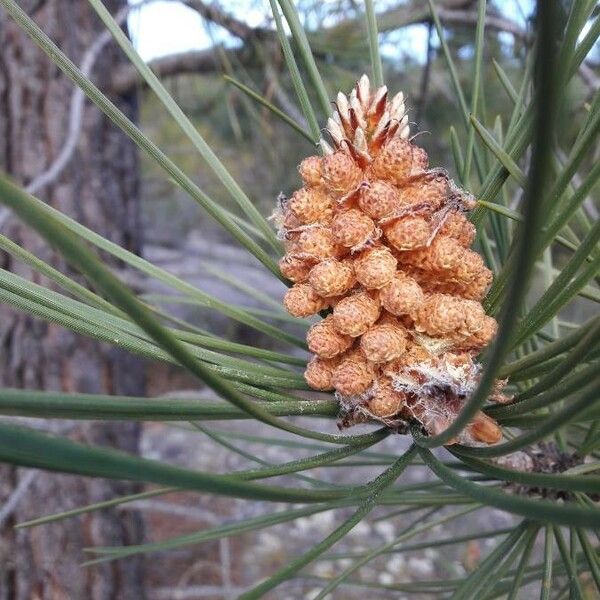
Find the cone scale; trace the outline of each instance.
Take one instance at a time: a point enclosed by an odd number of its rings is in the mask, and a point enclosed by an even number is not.
[[[283,302],[293,316],[306,317],[327,310],[331,313],[308,332],[308,346],[314,354],[304,374],[309,385],[318,391],[335,390],[344,414],[343,424],[375,419],[395,428],[410,419],[419,421],[428,434],[438,434],[451,424],[478,383],[481,369],[475,358],[492,340],[498,327],[495,320],[485,314],[481,302],[492,281],[492,274],[471,246],[476,232],[466,215],[475,203],[470,194],[456,187],[443,169],[429,167],[427,153],[411,141],[403,93],[389,98],[386,86],[373,90],[364,74],[348,96],[339,93],[327,129],[331,142],[321,140],[322,156],[309,156],[298,167],[304,185],[289,198],[280,198],[279,225],[286,252],[279,265],[283,274],[294,283]],[[499,442],[502,436],[499,426],[481,412],[454,440],[467,445],[485,445]],[[491,400],[504,401],[505,397],[498,393]]]

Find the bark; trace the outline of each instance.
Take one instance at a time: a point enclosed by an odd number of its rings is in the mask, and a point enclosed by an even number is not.
[[[14,524],[37,516],[62,511],[137,491],[136,485],[37,472],[0,465],[0,536],[0,600],[145,599],[143,561],[135,559],[87,569],[80,567],[86,546],[134,544],[143,541],[142,521],[138,514],[103,511],[32,529],[14,530]],[[67,136],[72,85],[0,8],[0,167],[25,186],[46,170],[60,152]],[[139,251],[141,246],[138,185],[138,161],[135,146],[94,107],[88,104],[84,110],[79,141],[71,160],[57,178],[38,192],[38,197],[130,250]],[[133,395],[144,394],[143,364],[138,359],[0,306],[0,384],[9,387]],[[87,2],[68,0],[27,0],[19,3],[77,64],[104,28]],[[68,435],[80,441],[136,452],[139,438],[138,424],[83,424],[39,421],[33,425]],[[62,270],[69,272],[60,258],[36,236],[11,218],[1,232]],[[112,43],[105,45],[93,68],[93,79],[101,85],[106,83],[112,71],[126,60]],[[0,266],[47,285],[42,277],[6,255],[0,254]],[[135,92],[113,99],[131,119],[137,115]],[[104,0],[113,13],[126,4],[125,0]],[[17,497],[14,509],[2,514]]]

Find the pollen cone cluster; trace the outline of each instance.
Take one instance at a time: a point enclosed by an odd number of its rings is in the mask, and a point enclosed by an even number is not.
[[[409,126],[402,92],[389,99],[386,87],[371,90],[368,78],[363,76],[349,95],[338,94],[333,115],[326,125],[332,143],[321,140],[323,156],[308,156],[298,168],[304,185],[289,198],[281,197],[276,216],[287,252],[280,262],[281,273],[294,283],[283,300],[288,313],[303,318],[320,313],[325,317],[311,328],[306,339],[313,355],[304,375],[309,385],[316,390],[335,390],[349,423],[371,418],[393,426],[410,419],[417,419],[429,434],[438,434],[450,425],[478,382],[480,370],[475,358],[490,342],[498,329],[495,320],[484,313],[481,303],[493,277],[478,254],[470,248],[476,231],[465,215],[475,204],[471,197],[453,184],[443,169],[429,169],[427,153],[409,140]],[[498,443],[502,432],[494,421],[481,412],[457,438],[462,443],[472,445]]]

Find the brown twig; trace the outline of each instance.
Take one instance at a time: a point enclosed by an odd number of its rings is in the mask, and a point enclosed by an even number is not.
[[[209,6],[201,0],[185,0],[185,4],[197,11],[206,19],[222,27],[245,42],[249,42],[258,39],[268,42],[269,52],[277,53],[276,31],[262,27],[252,28],[242,21],[231,16],[215,6]],[[152,68],[159,77],[167,77],[189,73],[214,73],[218,65],[213,48],[203,50],[193,51],[171,55],[149,62]],[[431,24],[431,16],[428,8],[420,1],[414,1],[378,14],[379,32],[384,33],[417,24]],[[342,38],[346,39],[361,27],[360,19],[348,19],[329,28],[309,33],[309,39],[314,42],[313,52],[318,57],[323,57],[330,52],[329,40]],[[477,12],[466,7],[472,6],[470,2],[456,2],[446,0],[438,5],[438,13],[442,23],[463,26],[474,27],[477,22]],[[486,27],[511,34],[517,40],[528,45],[532,42],[532,34],[517,23],[498,14],[490,13],[485,18]],[[130,65],[115,72],[110,87],[112,92],[123,93],[137,85],[144,85],[134,67]],[[229,51],[233,57],[246,67],[258,60],[251,43],[245,43],[241,48]],[[598,79],[591,68],[584,62],[580,67],[579,72],[584,82],[591,87],[597,87]],[[320,46],[327,46],[328,50],[319,50]]]

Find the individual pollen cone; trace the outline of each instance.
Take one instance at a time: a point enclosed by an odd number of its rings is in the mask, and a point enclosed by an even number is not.
[[[362,354],[358,351],[351,351],[347,355],[342,357],[337,367],[334,369],[331,381],[336,391],[345,396],[353,396],[358,395],[366,391],[371,385],[375,377],[375,371],[372,365],[370,365]]]
[[[483,413],[479,412],[469,426],[469,432],[476,440],[488,444],[498,443],[502,438],[502,433],[500,428],[494,420]]]
[[[346,425],[372,418],[397,429],[406,420],[417,420],[429,435],[439,434],[452,424],[479,383],[481,368],[475,357],[491,342],[497,331],[497,321],[485,314],[481,303],[493,279],[481,256],[471,249],[476,230],[465,214],[477,204],[468,193],[456,187],[442,168],[430,168],[427,153],[411,141],[404,94],[389,95],[386,87],[373,89],[364,75],[350,95],[337,94],[334,115],[326,122],[330,141],[320,140],[322,155],[305,158],[298,168],[303,184],[288,200],[282,195],[274,217],[287,253],[279,262],[282,274],[295,284],[285,295],[284,307],[295,317],[309,317],[331,307],[331,313],[310,328],[306,341],[313,356],[304,372],[307,383],[316,390],[336,390]],[[502,432],[494,420],[479,412],[454,441],[469,445],[493,444],[501,440]],[[501,391],[504,382],[496,382],[490,400],[507,402]]]
[[[402,267],[408,273],[417,281],[424,291],[444,293],[469,299],[474,300],[480,303],[485,296],[492,280],[492,273],[486,268],[477,276],[471,281],[461,282],[444,280],[442,275],[438,273],[433,276],[431,272],[426,271],[403,264]]]
[[[459,330],[464,324],[467,317],[466,312],[467,308],[461,299],[447,294],[432,294],[427,297],[417,313],[415,319],[415,326],[418,331],[423,332],[431,336],[447,336],[452,333]]]
[[[321,358],[332,358],[344,352],[350,348],[354,342],[353,338],[338,332],[334,325],[332,315],[328,315],[325,319],[314,325],[309,330],[307,336],[307,343],[310,351]]]
[[[399,192],[398,203],[399,208],[405,209],[410,207],[426,210],[430,212],[437,210],[444,204],[448,196],[449,188],[447,177],[440,175],[412,180],[408,183],[398,188]]]
[[[319,312],[328,306],[328,302],[317,294],[309,284],[297,284],[290,288],[287,292],[284,299],[284,305],[287,311],[292,315],[296,317],[306,317],[311,316]]]
[[[358,202],[361,210],[374,220],[379,220],[387,216],[395,210],[399,203],[399,193],[395,187],[383,181],[377,180],[369,184],[363,185],[361,188]]]
[[[494,323],[496,323],[494,319],[487,316],[481,304],[473,300],[467,299],[463,299],[462,302],[465,315],[465,320],[463,325],[457,332],[458,335],[465,336],[471,336],[482,330],[486,325],[487,319],[491,319]]]
[[[484,267],[480,274],[467,284],[460,285],[460,293],[466,298],[467,298],[479,301],[483,300],[493,280],[493,275],[491,271]]]
[[[341,333],[354,337],[358,337],[368,330],[377,320],[380,314],[380,309],[379,302],[375,300],[366,292],[361,292],[356,294],[349,296],[339,301],[334,308],[333,313],[333,322],[336,329]]]
[[[417,258],[415,265],[430,271],[447,272],[454,272],[460,268],[462,262],[465,260],[466,250],[453,238],[437,236],[428,247],[414,252],[413,256]]]
[[[462,257],[462,261],[448,279],[461,283],[469,283],[479,278],[487,278],[487,274],[489,271],[485,266],[482,257],[473,250],[465,249]]]
[[[317,294],[325,297],[332,296],[338,296],[344,294],[353,287],[355,280],[352,261],[339,261],[335,259],[328,259],[316,265],[310,272],[308,279],[309,282]]]
[[[325,157],[323,161],[323,180],[327,189],[333,196],[338,197],[344,196],[358,186],[362,179],[363,175],[361,170],[350,155],[341,150],[331,155]]]
[[[298,220],[301,224],[310,224],[319,221],[326,220],[332,213],[332,200],[323,190],[311,188],[302,188],[296,191],[288,202],[288,207],[291,212]]]
[[[413,278],[406,275],[401,272],[397,272],[391,282],[381,289],[379,297],[383,307],[389,312],[397,316],[408,315],[412,317],[423,303],[425,299],[423,291],[419,285]]]
[[[373,236],[375,232],[375,224],[372,219],[359,210],[355,209],[350,209],[346,211],[338,213],[334,218],[331,225],[333,239],[335,243],[345,248],[351,248],[363,244]]]
[[[405,352],[407,337],[402,328],[388,323],[384,323],[373,326],[362,335],[360,342],[361,349],[368,361],[375,363],[386,363],[398,358]]]
[[[406,400],[406,394],[393,389],[391,379],[384,377],[380,377],[377,382],[372,395],[365,407],[369,413],[378,418],[382,419],[391,418],[400,413]]]
[[[388,248],[384,246],[380,246],[363,252],[355,259],[354,268],[356,278],[366,289],[378,289],[389,283],[393,278],[396,271],[397,261]]]
[[[412,250],[426,246],[431,236],[431,228],[430,224],[423,216],[417,215],[407,215],[393,221],[391,224],[385,227],[385,235],[390,244],[396,249],[401,251],[408,250]]]
[[[466,248],[470,247],[475,238],[476,232],[474,225],[466,218],[464,214],[454,211],[452,211],[448,216],[441,228],[439,232],[441,236],[446,236],[455,239],[462,246]]]
[[[460,347],[475,350],[479,350],[485,348],[494,338],[497,332],[498,326],[496,320],[486,315],[482,318],[481,327],[465,339],[458,344]]]
[[[334,388],[332,381],[334,371],[340,361],[336,359],[322,359],[317,357],[313,357],[308,364],[304,374],[305,379],[309,386],[317,390],[326,391],[333,390]]]
[[[295,283],[303,283],[308,280],[309,274],[314,265],[314,260],[304,258],[290,254],[286,254],[279,262],[279,267],[281,272],[286,278]]]
[[[298,241],[298,249],[300,253],[305,254],[318,260],[335,257],[338,253],[330,228],[318,226],[316,227],[310,227],[304,230],[300,235]]]
[[[322,177],[323,173],[322,166],[322,159],[317,156],[310,156],[302,161],[298,168],[301,177],[303,181],[307,186],[314,187],[319,186],[322,182]]]
[[[396,184],[402,183],[418,170],[422,170],[419,167],[414,146],[407,140],[399,139],[393,139],[384,146],[382,150],[375,158],[371,166],[371,176]]]

